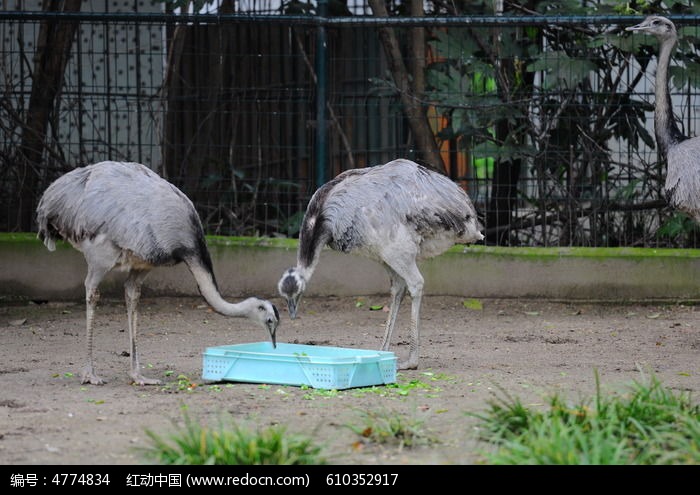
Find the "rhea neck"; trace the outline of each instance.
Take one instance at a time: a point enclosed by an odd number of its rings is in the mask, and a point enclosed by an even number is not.
[[[660,46],[655,79],[656,102],[655,103],[655,132],[660,152],[665,156],[670,147],[678,142],[682,139],[682,134],[678,128],[673,115],[671,100],[669,89],[669,79],[668,74],[671,57],[674,51],[677,41],[677,36],[670,36],[660,40]]]
[[[212,272],[204,268],[201,264],[191,261],[187,263],[198,285],[201,294],[210,306],[217,312],[223,315],[233,317],[248,317],[255,309],[258,303],[254,298],[249,298],[237,303],[232,303],[225,300],[221,295],[218,288]]]
[[[301,263],[297,263],[295,270],[297,275],[302,278],[307,282],[310,280],[316,268],[318,260],[318,257],[317,257],[308,265]]]
[[[324,230],[314,231],[301,238],[298,249],[296,270],[297,274],[307,281],[311,279],[320,259],[321,253],[330,240],[330,234]]]

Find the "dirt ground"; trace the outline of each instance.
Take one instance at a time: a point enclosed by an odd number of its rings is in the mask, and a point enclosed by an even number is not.
[[[266,340],[265,332],[245,320],[227,318],[214,313],[198,298],[143,298],[139,348],[146,375],[163,379],[163,386],[140,387],[130,384],[126,313],[122,300],[103,300],[98,311],[95,350],[97,372],[109,382],[102,386],[80,385],[79,372],[85,360],[83,303],[0,301],[0,465],[77,464],[100,465],[148,464],[141,449],[151,446],[146,430],[165,435],[175,432],[186,414],[202,423],[216,424],[225,417],[250,427],[282,425],[289,431],[313,437],[330,464],[479,464],[485,446],[476,440],[478,421],[468,414],[484,411],[489,401],[507,392],[535,408],[556,392],[578,403],[594,394],[597,373],[604,393],[624,393],[631,384],[653,374],[670,388],[697,396],[700,388],[700,308],[681,304],[615,305],[523,300],[482,300],[482,309],[466,308],[462,297],[424,297],[420,369],[397,372],[397,387],[376,389],[346,389],[336,393],[293,386],[201,381],[202,353],[206,347]],[[282,342],[379,349],[386,313],[369,307],[388,303],[386,297],[374,296],[363,298],[304,298],[296,320],[290,320],[280,299],[273,299],[283,314],[277,337]],[[363,425],[367,411],[392,416],[403,414],[420,425],[437,443],[414,448],[369,444],[348,426]],[[390,351],[405,359],[408,349],[408,299],[403,306]]]

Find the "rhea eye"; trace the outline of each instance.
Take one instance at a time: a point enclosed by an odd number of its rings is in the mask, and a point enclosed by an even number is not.
[[[260,305],[259,307],[258,305],[258,309],[259,311],[263,311],[265,310],[264,306]]]

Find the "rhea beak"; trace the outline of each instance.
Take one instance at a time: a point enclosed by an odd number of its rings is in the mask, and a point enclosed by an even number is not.
[[[273,348],[276,348],[276,331],[278,324],[278,322],[269,322],[268,325],[268,330],[270,335]]]
[[[296,318],[298,303],[298,297],[289,297],[291,298],[287,298],[287,302],[289,315],[291,319],[295,319]]]
[[[276,331],[278,327],[280,319],[279,318],[279,313],[276,306],[273,305],[275,315],[275,319],[270,318],[267,322],[267,328],[270,335],[273,348],[276,348]]]

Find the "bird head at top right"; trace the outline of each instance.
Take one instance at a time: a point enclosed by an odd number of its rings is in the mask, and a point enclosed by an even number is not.
[[[677,37],[676,27],[672,21],[662,16],[653,15],[647,17],[640,23],[636,25],[628,27],[624,30],[628,31],[639,32],[645,34],[653,35],[662,40],[664,39]]]

